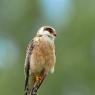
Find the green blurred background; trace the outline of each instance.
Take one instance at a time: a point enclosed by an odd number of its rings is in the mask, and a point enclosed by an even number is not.
[[[57,33],[57,37],[55,41],[56,45],[56,51],[57,61],[54,74],[49,74],[40,88],[38,92],[39,95],[95,95],[95,0],[0,0],[0,95],[24,95],[24,71],[23,67],[24,67],[25,54],[26,46],[29,40],[30,40],[34,37],[36,33],[39,28],[40,27],[44,25],[50,25],[54,27],[56,29]]]

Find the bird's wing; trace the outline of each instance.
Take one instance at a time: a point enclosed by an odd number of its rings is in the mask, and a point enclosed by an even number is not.
[[[30,63],[30,57],[32,53],[34,46],[34,42],[32,41],[34,40],[30,41],[27,47],[26,53],[25,64],[24,68],[25,74],[25,92],[27,89],[29,79],[29,75]],[[26,95],[27,95],[27,94],[26,93]]]

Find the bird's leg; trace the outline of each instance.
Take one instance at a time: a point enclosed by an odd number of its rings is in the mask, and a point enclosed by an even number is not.
[[[36,81],[34,85],[30,94],[31,95],[36,95],[37,91],[41,85],[45,77],[44,75],[44,77],[40,76],[37,76],[36,79]]]
[[[41,85],[45,78],[46,74],[45,75],[43,70],[39,76],[36,76],[36,81],[34,85],[30,94],[31,95],[36,95],[37,91]]]
[[[39,81],[41,81],[37,84],[37,88],[38,90],[44,80],[46,76],[45,71],[45,70],[44,68],[40,74],[41,77],[38,77]]]
[[[36,84],[37,89],[37,91],[43,82],[46,76],[45,74],[41,79],[42,80],[38,80],[40,81]]]

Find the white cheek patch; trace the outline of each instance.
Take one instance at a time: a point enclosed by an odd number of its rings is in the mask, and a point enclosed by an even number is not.
[[[54,42],[54,36],[50,34],[50,32],[46,30],[42,30],[44,29],[42,27],[38,32],[38,34],[42,35],[46,38],[44,39],[48,39],[46,40],[51,42],[52,39]]]
[[[43,34],[44,35],[49,35],[49,32],[48,31],[44,31]]]
[[[49,35],[50,33],[49,32],[44,30],[43,32],[43,28],[41,28],[38,32],[38,34],[45,35]]]

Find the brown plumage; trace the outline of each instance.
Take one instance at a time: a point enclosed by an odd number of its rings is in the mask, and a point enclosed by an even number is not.
[[[26,53],[25,66],[25,95],[31,95],[35,95],[37,91],[45,77],[48,74],[49,70],[52,74],[54,72],[55,60],[56,62],[55,50],[54,39],[56,35],[56,33],[54,29],[49,26],[43,26],[45,27],[41,27],[38,31],[37,34],[32,41],[29,42]],[[34,94],[33,93],[33,91],[32,93],[33,89],[34,89],[36,88],[36,90]],[[37,88],[35,87],[37,86]]]

